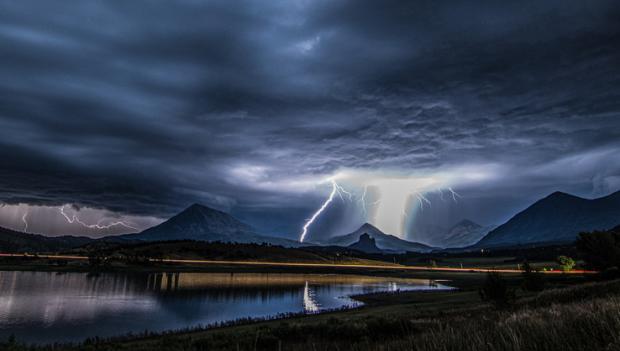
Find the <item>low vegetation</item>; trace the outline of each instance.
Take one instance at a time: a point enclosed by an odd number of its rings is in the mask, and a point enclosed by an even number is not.
[[[573,269],[576,263],[575,262],[572,258],[567,256],[561,255],[562,256],[558,256],[557,261],[562,271],[569,271]]]
[[[118,259],[130,263],[143,263],[151,259],[157,260],[162,258],[173,259],[195,259],[255,261],[300,262],[349,263],[357,260],[342,249],[343,253],[319,252],[305,249],[285,248],[281,246],[266,244],[239,243],[209,242],[184,240],[180,241],[152,242],[123,245],[112,248],[95,250],[98,254]]]
[[[523,272],[522,274],[523,278],[523,282],[521,288],[526,291],[533,292],[538,292],[544,290],[546,284],[546,280],[544,274],[534,270],[526,260],[523,264]]]
[[[513,303],[516,297],[514,289],[510,288],[506,282],[499,273],[493,272],[488,272],[484,285],[480,288],[479,293],[482,300],[489,301],[493,303],[497,307],[506,307]]]
[[[561,264],[557,261],[559,256],[564,256],[573,258],[575,265],[571,268],[581,268],[581,253],[574,244],[568,245],[551,245],[545,246],[504,248],[469,251],[448,250],[428,253],[409,253],[401,255],[385,257],[384,260],[393,260],[397,263],[408,265],[419,265],[441,267],[453,267],[458,268],[465,267],[523,269],[523,262],[529,262],[533,270],[553,269],[562,270]],[[383,259],[375,255],[374,259]]]
[[[586,263],[587,267],[601,271],[613,269],[617,271],[620,266],[620,226],[613,229],[605,231],[597,231],[580,233],[576,243],[577,248],[583,254],[583,258]]]

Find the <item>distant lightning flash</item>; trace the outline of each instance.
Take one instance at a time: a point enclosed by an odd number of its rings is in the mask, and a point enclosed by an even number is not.
[[[451,188],[452,187],[449,187],[445,188],[450,194],[452,198],[452,200],[456,203],[458,203],[458,198],[461,198],[462,196]],[[445,201],[444,196],[444,189],[440,188],[436,190],[439,194],[440,198],[441,201]]]
[[[344,198],[342,197],[342,193],[346,194],[348,197],[350,202],[351,201],[352,201],[353,194],[347,191],[341,186],[334,181],[332,179],[333,185],[334,183],[337,189],[337,192],[343,201],[344,201]]]
[[[113,222],[107,225],[102,225],[100,224],[102,220],[95,224],[87,224],[83,222],[78,218],[76,214],[71,217],[64,212],[65,204],[60,208],[60,212],[70,224],[77,223],[87,228],[94,229],[107,229],[116,226],[122,226],[130,229],[137,230],[139,229],[125,223],[121,221]]]
[[[360,204],[361,203],[363,210],[365,214],[367,213],[366,202],[365,204],[366,198],[368,187],[366,184],[364,187],[363,193],[359,200]]]
[[[429,208],[432,204],[431,201],[419,191],[413,191],[413,195],[415,196],[418,201],[420,205],[420,208],[423,209],[424,207],[424,203],[428,204]]]
[[[458,202],[457,200],[457,196],[459,199],[461,196],[450,187],[448,187],[448,189],[452,196],[454,202]]]
[[[22,219],[23,224],[24,222],[24,227],[23,232],[27,233],[28,227],[28,223],[26,219],[28,214],[28,211],[27,211],[23,214]]]

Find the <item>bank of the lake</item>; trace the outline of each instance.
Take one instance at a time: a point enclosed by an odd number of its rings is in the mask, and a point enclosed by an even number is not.
[[[601,346],[617,345],[618,316],[620,312],[620,282],[585,283],[586,278],[549,276],[548,289],[540,293],[525,292],[518,288],[521,282],[516,276],[507,279],[512,289],[517,289],[517,300],[507,308],[497,309],[490,303],[481,301],[477,289],[473,286],[456,291],[436,292],[404,292],[362,295],[355,298],[367,303],[362,307],[350,310],[303,316],[296,316],[280,320],[250,323],[226,327],[125,338],[114,341],[99,340],[76,346],[39,347],[35,350],[75,350],[122,351],[165,350],[169,351],[228,350],[423,350],[493,350],[510,347],[515,350],[556,350],[558,345],[564,350],[581,350],[588,341],[590,350],[605,349]],[[595,340],[583,333],[599,330]],[[22,350],[18,345],[11,345],[16,350]]]
[[[53,350],[159,350],[173,350],[179,345],[179,350],[202,350],[205,344],[209,350],[230,349],[226,344],[239,343],[239,349],[271,349],[273,340],[280,340],[277,345],[284,344],[283,348],[306,347],[286,335],[295,335],[299,328],[312,331],[307,338],[300,336],[300,340],[333,344],[342,349],[337,340],[326,339],[324,333],[335,334],[350,333],[351,337],[373,335],[369,328],[384,327],[400,331],[400,324],[406,325],[415,320],[416,332],[433,329],[420,320],[442,316],[458,318],[465,316],[475,316],[481,311],[490,309],[489,304],[481,301],[478,292],[487,277],[485,273],[469,271],[439,271],[430,269],[414,271],[379,267],[370,268],[333,265],[329,266],[264,266],[220,263],[216,264],[182,264],[166,262],[151,262],[147,264],[118,264],[94,269],[83,261],[58,263],[52,260],[29,257],[22,260],[17,264],[7,259],[1,261],[0,270],[41,271],[62,274],[81,272],[95,277],[111,273],[134,274],[191,273],[221,273],[229,274],[252,273],[287,274],[333,274],[430,280],[458,288],[458,291],[444,292],[414,292],[386,293],[366,292],[352,297],[356,300],[363,302],[364,306],[344,311],[330,311],[319,314],[301,315],[297,312],[275,316],[283,319],[274,321],[240,320],[229,326],[203,329],[169,330],[162,334],[149,332],[143,335],[134,334],[130,337],[107,341],[103,339],[90,339],[89,344],[74,348],[65,345]],[[550,287],[562,287],[582,284],[592,278],[579,275],[547,274],[545,278]],[[502,274],[504,281],[517,290],[522,283],[522,275],[518,273]],[[519,291],[519,299],[528,298],[533,294]],[[341,330],[335,326],[347,325],[348,330]],[[252,340],[259,344],[254,346]]]
[[[0,339],[13,335],[19,340],[28,343],[76,342],[95,337],[109,338],[129,333],[139,334],[145,331],[160,333],[169,330],[191,329],[198,326],[227,324],[232,321],[270,319],[282,316],[338,310],[357,307],[361,302],[351,299],[351,295],[393,291],[418,290],[444,290],[452,288],[433,281],[418,279],[345,274],[240,273],[169,272],[161,273],[118,272],[78,273],[74,272],[0,271],[0,289],[4,303],[0,303]]]

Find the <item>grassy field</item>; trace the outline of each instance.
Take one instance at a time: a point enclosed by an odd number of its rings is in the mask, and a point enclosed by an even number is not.
[[[85,256],[81,259],[49,259],[44,257],[19,255],[11,257],[0,257],[0,270],[9,271],[45,271],[68,272],[187,272],[240,272],[275,273],[279,272],[286,273],[327,273],[347,271],[354,273],[356,269],[320,267],[313,268],[305,267],[281,266],[283,267],[262,265],[261,266],[251,265],[227,264],[223,261],[217,264],[179,263],[155,261],[145,261],[135,262],[118,259],[110,259],[104,264],[93,266]],[[327,261],[323,258],[315,260],[310,257],[299,262],[303,263],[360,265],[395,266],[392,263],[361,258],[349,257],[339,261]],[[273,260],[277,262],[287,263],[292,260],[288,259],[284,260]],[[182,257],[187,260],[193,257]]]
[[[494,268],[505,269],[522,269],[523,265],[522,261],[518,261],[516,257],[512,256],[507,256],[503,257],[483,257],[445,258],[435,264],[439,267],[460,267],[461,265],[465,267]],[[558,263],[551,260],[545,261],[537,261],[531,263],[531,267],[534,269],[560,270],[561,269]]]
[[[411,265],[424,265],[440,267],[450,267],[454,268],[467,267],[504,269],[514,269],[518,270],[523,269],[523,259],[516,256],[494,256],[490,257],[443,257],[431,260],[434,263],[429,263],[430,258],[422,262],[414,260],[405,261],[404,264]],[[546,259],[542,260],[530,261],[530,266],[536,270],[560,270],[561,268],[559,264],[553,259]],[[583,262],[578,260],[577,263],[576,268],[582,267]]]

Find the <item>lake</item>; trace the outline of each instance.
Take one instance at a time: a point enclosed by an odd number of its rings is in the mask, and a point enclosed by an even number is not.
[[[47,343],[59,341],[82,341],[87,337],[97,336],[106,337],[148,331],[160,331],[185,328],[248,317],[256,318],[273,316],[281,313],[316,312],[332,309],[357,306],[361,304],[347,296],[383,291],[449,289],[449,287],[426,280],[422,280],[346,275],[232,273],[159,273],[155,274],[107,273],[94,276],[82,273],[27,272],[7,271],[0,273],[0,339],[6,340],[12,333],[20,341],[31,343]]]

